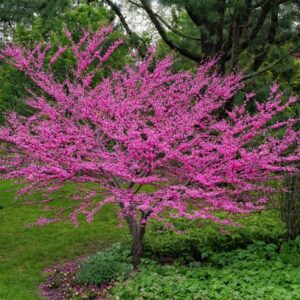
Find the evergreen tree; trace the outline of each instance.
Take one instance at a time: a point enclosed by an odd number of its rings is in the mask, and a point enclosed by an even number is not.
[[[26,24],[31,24],[34,20],[35,16],[40,16],[47,19],[57,16],[63,12],[66,8],[70,6],[71,2],[70,0],[0,0],[0,16],[1,32],[2,36],[5,35],[10,35],[12,30],[14,29],[16,25],[21,23]]]
[[[268,0],[264,1],[256,0],[157,0],[160,4],[166,7],[171,13],[171,20],[164,19],[161,13],[153,8],[154,0],[125,0],[130,4],[144,10],[155,27],[161,38],[159,45],[161,56],[173,51],[178,58],[177,69],[190,69],[196,67],[199,62],[215,56],[219,56],[219,68],[222,73],[228,73],[234,71],[240,71],[246,74],[245,78],[248,82],[248,88],[257,92],[263,98],[268,93],[268,87],[274,80],[282,83],[283,87],[291,92],[295,93],[295,80],[299,67],[292,54],[300,47],[300,33],[299,29],[300,17],[300,2],[295,0]],[[229,101],[226,108],[230,110],[233,105],[233,101]]]
[[[158,0],[162,5],[167,7],[172,12],[171,21],[163,19],[161,14],[153,9],[152,4],[155,0],[126,0],[127,3],[144,10],[155,27],[161,38],[168,47],[181,55],[197,63],[204,59],[215,56],[219,56],[220,68],[223,74],[238,69],[247,70],[247,78],[261,74],[279,63],[290,59],[293,52],[300,47],[299,29],[297,25],[300,21],[300,4],[298,0],[194,0]],[[113,1],[104,0],[108,5]],[[292,70],[286,70],[290,75]]]

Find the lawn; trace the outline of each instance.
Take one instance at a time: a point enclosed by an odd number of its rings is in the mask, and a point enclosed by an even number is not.
[[[115,211],[112,206],[105,207],[97,216],[92,224],[82,221],[80,227],[75,227],[69,222],[51,224],[44,227],[28,227],[25,225],[35,221],[40,217],[48,214],[40,208],[22,203],[14,199],[15,192],[14,187],[14,183],[10,181],[0,181],[0,188],[0,262],[0,300],[30,300],[41,299],[38,294],[38,287],[45,277],[43,273],[44,269],[51,266],[56,263],[70,260],[73,258],[95,252],[95,250],[102,249],[116,242],[127,238],[126,230],[118,228],[118,221],[116,217]]]

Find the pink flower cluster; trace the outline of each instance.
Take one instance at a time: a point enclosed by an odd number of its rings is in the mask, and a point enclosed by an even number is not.
[[[295,164],[299,159],[299,131],[295,130],[295,125],[299,120],[291,119],[273,124],[274,117],[296,102],[294,96],[285,102],[276,85],[271,88],[269,98],[256,104],[257,114],[247,113],[246,104],[256,98],[254,94],[245,95],[245,103],[228,112],[229,118],[221,119],[218,112],[242,88],[241,75],[231,74],[223,76],[214,71],[216,60],[201,64],[196,74],[187,71],[172,73],[172,58],[168,57],[157,63],[151,50],[146,59],[127,66],[121,71],[115,71],[99,83],[95,82],[94,76],[101,66],[120,45],[120,40],[108,48],[103,45],[113,27],[107,27],[92,35],[86,32],[78,43],[73,42],[71,33],[67,33],[77,65],[64,82],[57,81],[50,68],[45,68],[44,63],[50,46],[39,45],[32,50],[9,45],[1,51],[1,58],[26,73],[42,92],[32,96],[27,103],[38,111],[33,116],[26,118],[12,113],[7,119],[7,126],[0,129],[0,140],[6,143],[10,153],[0,161],[2,172],[6,171],[6,177],[23,177],[31,184],[25,191],[41,188],[49,191],[68,182],[89,182],[98,183],[108,195],[105,200],[93,201],[90,196],[83,197],[80,205],[75,208],[70,217],[76,222],[78,214],[85,214],[90,222],[94,215],[105,203],[118,203],[123,217],[132,216],[143,225],[151,218],[159,218],[168,212],[175,217],[211,219],[220,222],[213,212],[220,210],[236,213],[244,213],[263,208],[266,199],[255,195],[263,191],[272,191],[264,185],[270,178],[277,179],[285,172],[296,172]],[[49,63],[54,63],[67,48],[60,48]],[[281,136],[275,132],[279,129],[285,133]]]

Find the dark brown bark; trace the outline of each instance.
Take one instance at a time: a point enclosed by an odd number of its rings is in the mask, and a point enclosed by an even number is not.
[[[114,2],[110,0],[104,0],[104,2],[108,5],[109,5],[112,10],[118,17],[128,36],[131,37],[135,36],[138,40],[137,50],[138,50],[139,55],[143,58],[145,57],[146,53],[146,45],[142,38],[138,37],[130,28],[127,22],[125,17],[122,13],[120,7]],[[90,1],[92,0],[88,0]]]
[[[143,240],[145,232],[145,225],[135,224],[132,229],[132,261],[134,269],[135,270],[137,270],[139,265],[140,264],[143,253]]]
[[[110,7],[118,17],[128,35],[131,36],[133,33],[131,29],[129,27],[127,23],[125,18],[121,12],[120,8],[114,2],[110,0],[105,0],[105,1]]]
[[[267,38],[267,43],[260,53],[256,55],[251,69],[254,71],[257,71],[264,61],[266,59],[270,45],[274,44],[276,38],[278,22],[278,17],[279,7],[278,3],[276,6],[276,4],[272,7],[271,14],[271,21],[269,30]]]
[[[132,262],[134,270],[137,270],[139,265],[140,264],[143,253],[143,240],[145,232],[146,226],[146,222],[145,224],[141,224],[141,223],[136,221],[134,217],[130,215],[125,216],[125,218],[128,225],[132,238]],[[142,218],[145,222],[148,216],[148,215],[143,215]],[[122,204],[120,204],[121,208],[124,208]]]
[[[194,6],[187,3],[185,4],[185,8],[190,18],[193,22],[199,29],[200,35],[200,46],[202,55],[206,58],[212,57],[220,53],[221,47],[222,49],[223,40],[224,18],[225,14],[226,2],[225,0],[220,0],[215,3],[214,8],[217,12],[219,16],[218,20],[211,22],[203,11],[195,10]],[[217,39],[213,40],[210,38],[214,36]],[[205,26],[205,29],[202,27]]]
[[[241,50],[245,50],[249,45],[256,37],[260,31],[266,19],[266,18],[272,7],[271,1],[265,1],[261,8],[261,11],[257,21],[250,34],[246,40],[241,44]]]
[[[255,72],[249,73],[243,77],[243,81],[248,80],[267,71],[269,70],[276,65],[280,63],[285,59],[291,55],[295,52],[297,48],[295,47],[290,50],[284,55],[283,55],[279,58],[271,63],[265,67],[261,68],[257,71]]]
[[[196,37],[190,36],[183,33],[178,30],[166,21],[162,16],[157,13],[154,12],[154,14],[159,21],[167,28],[171,31],[179,36],[184,38],[187,39],[196,41],[200,41],[200,39]],[[128,2],[139,8],[144,9],[143,6],[136,2],[132,0],[128,0]]]
[[[293,239],[297,237],[300,233],[300,200],[299,196],[300,188],[300,174],[290,174],[286,175],[284,183],[286,188],[289,190],[285,194],[284,192],[281,207],[281,211],[282,219],[286,226],[288,239]]]
[[[218,38],[215,51],[220,53],[222,46],[224,42],[224,37],[223,33],[224,27],[224,22],[226,5],[226,1],[224,0],[222,2],[221,0],[219,7],[218,6],[218,11],[220,18],[216,26],[216,34]]]
[[[147,0],[128,0],[128,2],[144,10],[164,42],[173,50],[198,63],[211,57],[218,56],[220,71],[224,74],[237,68],[239,64],[240,56],[251,44],[261,32],[267,20],[271,19],[271,26],[266,39],[261,42],[261,49],[257,50],[257,55],[254,59],[253,64],[250,70],[252,70],[250,77],[257,75],[256,71],[262,73],[259,69],[268,52],[267,46],[271,44],[273,39],[276,35],[279,4],[288,2],[288,0],[269,0],[261,1],[245,0],[245,5],[234,12],[231,20],[226,17],[226,24],[224,21],[228,5],[228,1],[224,0],[217,0],[210,9],[214,9],[219,15],[218,19],[210,20],[207,15],[206,12],[189,3],[191,1],[186,1],[184,8],[192,21],[199,29],[200,37],[193,37],[186,35],[173,27],[157,13],[151,8],[151,1]],[[199,41],[199,51],[190,50],[184,44],[178,43],[169,35],[166,28],[181,37],[193,41]],[[128,34],[132,36],[132,33],[119,7],[114,4],[114,0],[101,0],[108,4],[115,11]],[[274,15],[274,8],[278,10]]]
[[[239,25],[239,15],[237,11],[233,22],[232,36],[232,40],[231,63],[231,71],[235,70],[237,66],[239,61],[240,47],[239,42],[240,38]]]

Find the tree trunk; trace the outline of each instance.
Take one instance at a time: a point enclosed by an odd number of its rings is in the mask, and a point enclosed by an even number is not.
[[[135,224],[134,225],[132,228],[132,261],[134,269],[135,270],[137,270],[139,265],[140,264],[143,252],[143,239],[145,232],[145,225]]]
[[[300,174],[293,174],[291,175],[287,175],[285,179],[285,186],[288,190],[288,192],[284,193],[283,196],[281,208],[281,212],[282,218],[286,226],[288,239],[293,239],[297,237],[300,233],[300,199],[299,195],[300,189]]]

